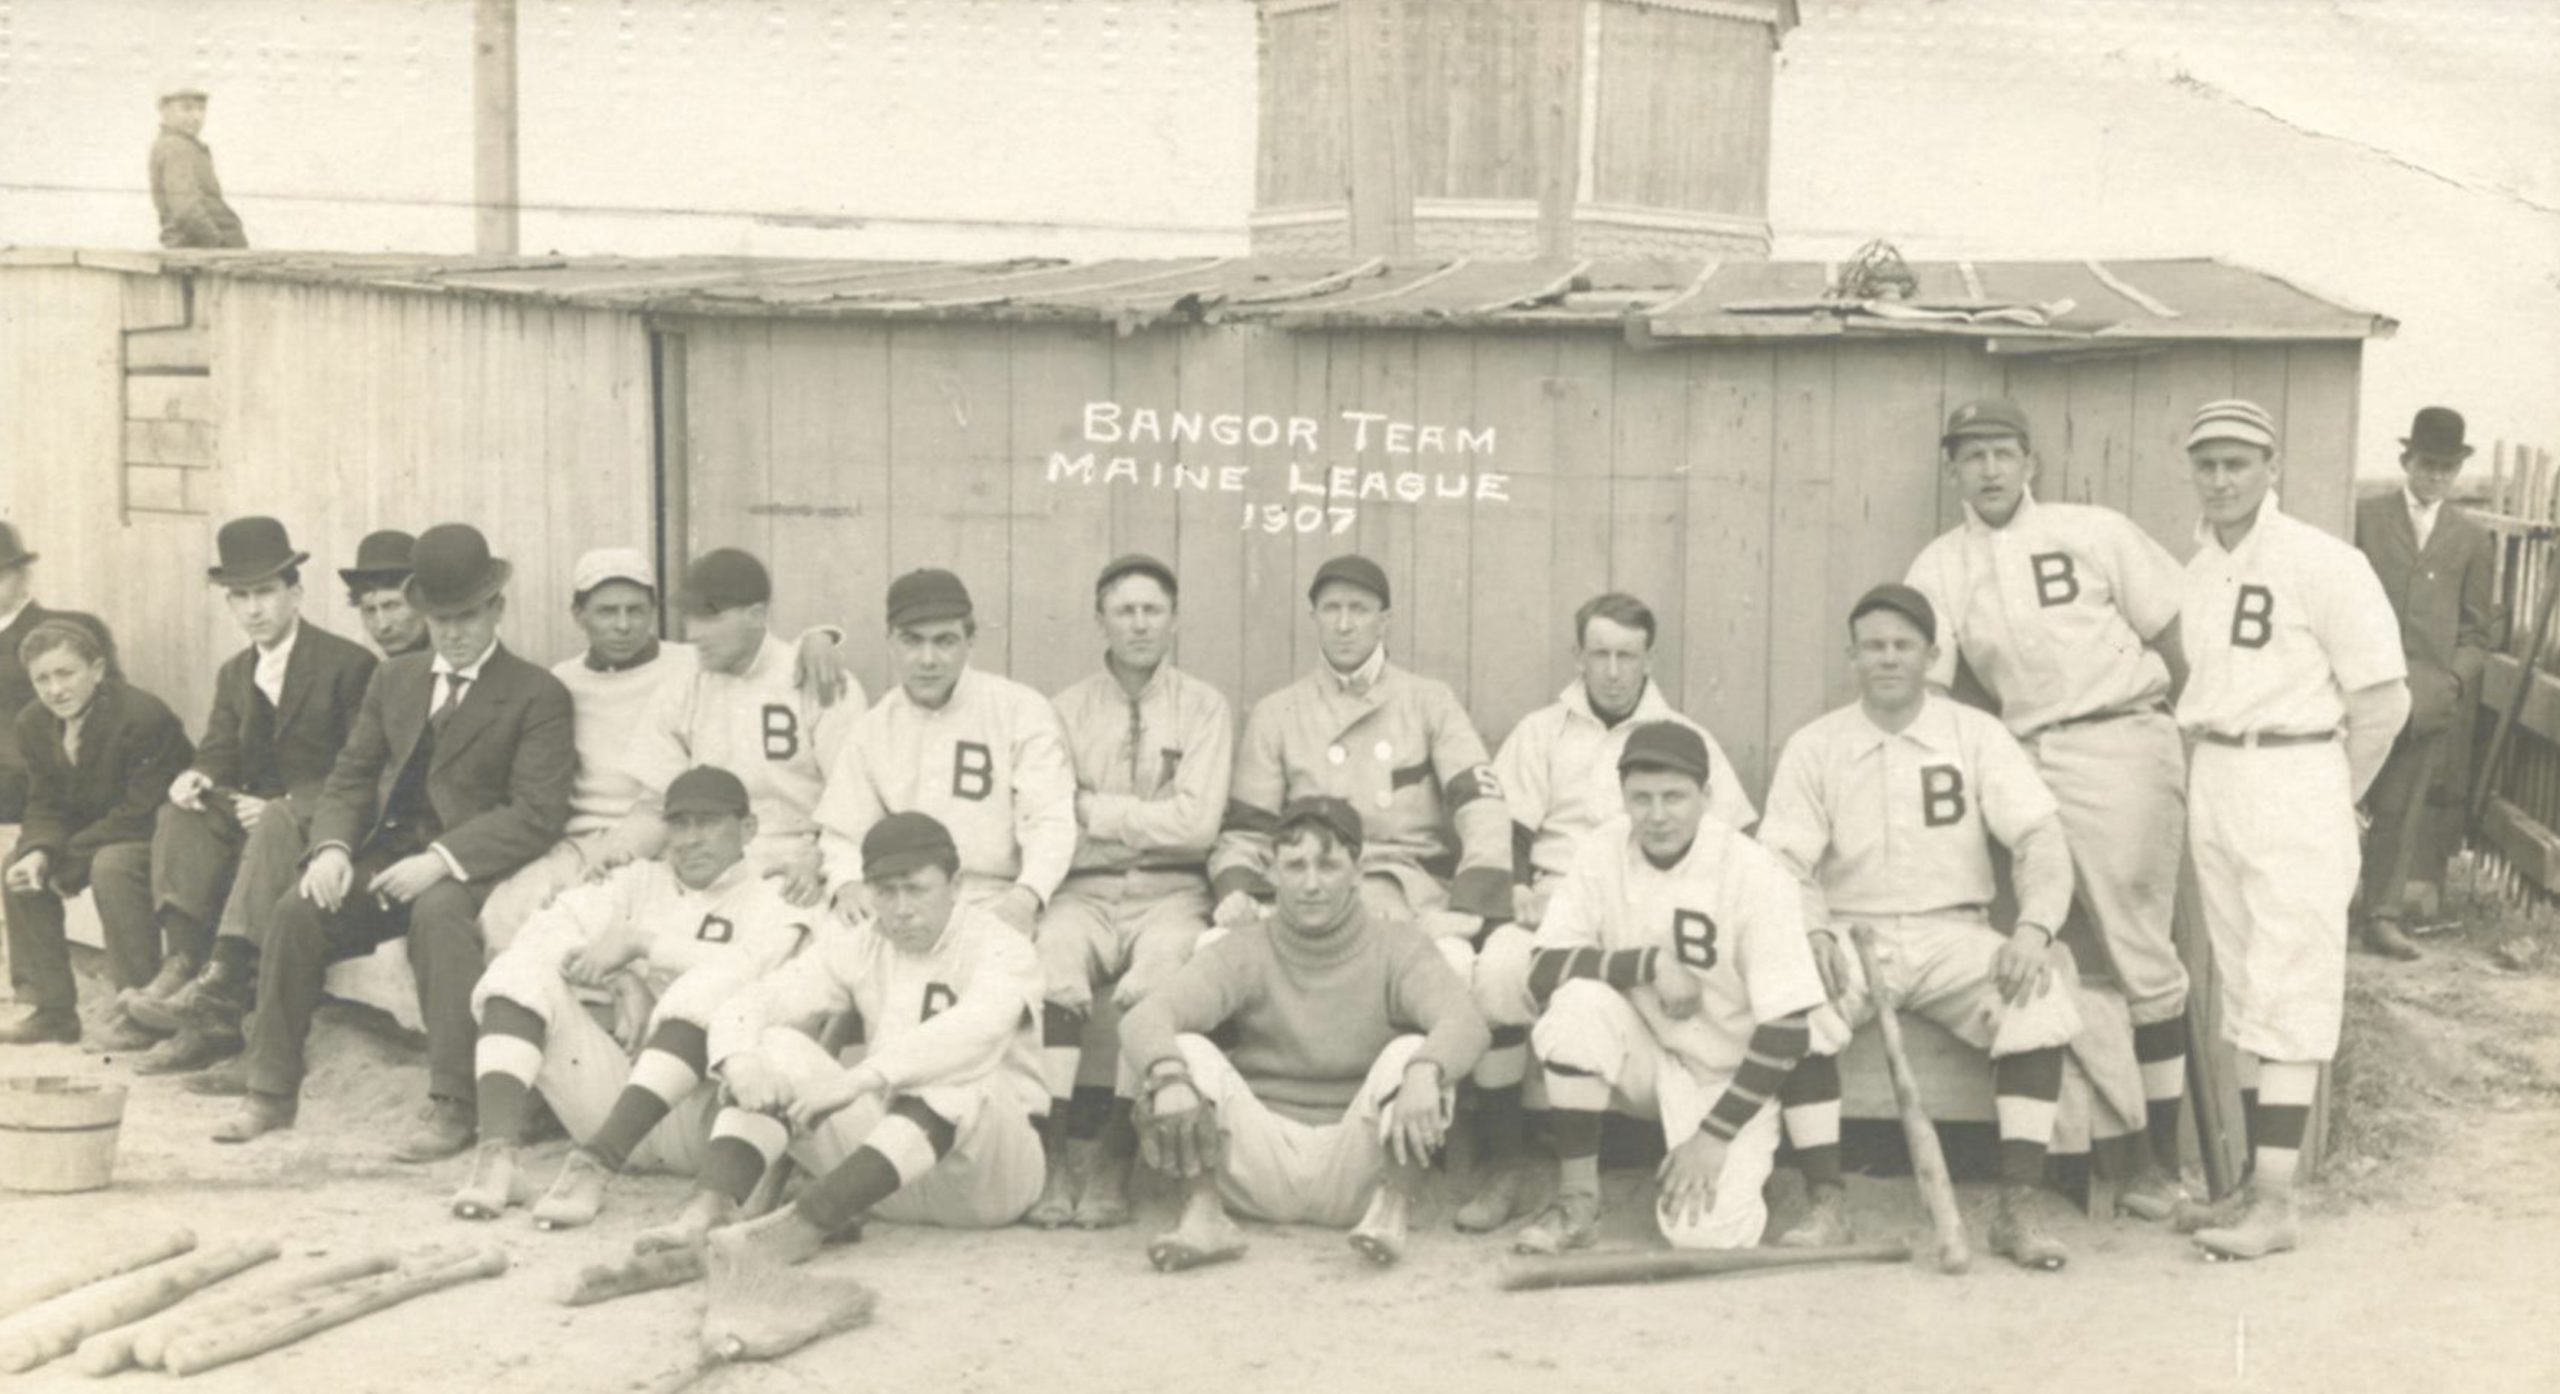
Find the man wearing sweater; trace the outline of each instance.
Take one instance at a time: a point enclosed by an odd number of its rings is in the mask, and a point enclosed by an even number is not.
[[[1453,1089],[1487,1047],[1490,1036],[1462,978],[1416,930],[1375,920],[1360,891],[1364,831],[1360,813],[1342,798],[1314,797],[1285,806],[1272,828],[1270,874],[1275,893],[1271,915],[1202,947],[1178,974],[1133,1009],[1121,1024],[1122,1055],[1141,1072],[1141,1149],[1149,1163],[1180,1178],[1188,1192],[1180,1223],[1148,1246],[1153,1264],[1168,1272],[1239,1256],[1245,1244],[1226,1209],[1271,1222],[1356,1225],[1350,1242],[1374,1263],[1391,1264],[1401,1257],[1413,1189],[1445,1134]]]

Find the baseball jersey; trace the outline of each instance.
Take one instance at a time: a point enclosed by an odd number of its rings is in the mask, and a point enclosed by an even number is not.
[[[1593,830],[1622,815],[1623,803],[1617,761],[1633,728],[1649,722],[1671,720],[1699,733],[1708,750],[1710,772],[1707,788],[1708,815],[1732,829],[1747,829],[1759,816],[1715,736],[1673,708],[1649,680],[1634,709],[1614,725],[1604,725],[1592,708],[1584,682],[1577,680],[1564,690],[1555,703],[1524,716],[1507,737],[1492,765],[1512,820],[1533,834],[1529,861],[1537,879],[1568,874],[1580,846]]]
[[[570,690],[573,708],[573,740],[577,758],[566,834],[575,838],[616,828],[629,817],[642,790],[636,764],[640,733],[658,689],[688,679],[698,668],[698,654],[690,644],[662,641],[653,659],[630,667],[606,669],[593,666],[585,653],[554,665],[550,671]]]
[[[2127,516],[2099,506],[2040,503],[2029,494],[2005,526],[1991,527],[1966,507],[1966,521],[1926,545],[1905,579],[1929,598],[1940,619],[1939,655],[1928,677],[1942,688],[1952,684],[1959,654],[1999,705],[2004,723],[2022,740],[2059,721],[2140,708],[2165,698],[2170,686],[2166,664],[2147,644],[2178,618],[2184,576],[2174,558]]]
[[[777,883],[742,859],[700,891],[686,887],[665,862],[654,859],[623,864],[602,878],[563,891],[529,921],[520,939],[529,942],[565,931],[568,941],[591,945],[618,940],[638,943],[642,956],[632,962],[655,993],[660,993],[686,972],[713,962],[736,965],[757,976],[787,960],[812,935],[810,915],[787,904]]]
[[[1689,968],[1702,982],[1701,1008],[1686,1021],[1667,1017],[1650,985],[1627,994],[1658,1040],[1708,1082],[1727,1080],[1741,1065],[1756,1026],[1821,1006],[1827,1001],[1805,930],[1799,885],[1774,856],[1737,831],[1708,817],[1678,864],[1656,868],[1623,818],[1604,824],[1586,839],[1534,935],[1536,949],[1658,950]]]
[[[2180,633],[2191,670],[2176,709],[2181,728],[2229,735],[2331,732],[2344,726],[2346,694],[2407,676],[2397,619],[2368,560],[2348,543],[2280,511],[2272,491],[2237,549],[2224,550],[2209,524],[2199,526],[2199,549],[2188,564]]]
[[[737,776],[746,789],[758,827],[753,851],[761,862],[811,844],[817,832],[815,813],[829,771],[849,728],[866,706],[863,691],[849,676],[846,696],[828,708],[800,689],[795,651],[768,633],[742,672],[726,674],[698,664],[660,684],[633,738],[627,759],[641,790],[634,808],[644,816],[656,817],[668,785],[688,767],[714,766]]]
[[[1828,713],[1793,734],[1782,752],[1761,825],[1759,839],[1800,882],[1820,892],[1808,905],[1808,928],[1826,928],[1830,917],[1915,915],[1989,905],[1997,892],[1990,839],[2014,849],[2039,825],[2058,824],[2058,805],[2022,748],[1997,719],[1979,709],[1931,694],[1909,727],[1887,734],[1856,703]],[[2069,904],[2071,881],[2065,852],[2057,899],[2050,875],[2031,876],[2022,863],[2016,876],[2021,919],[2057,928]]]
[[[1027,1112],[1045,1113],[1050,1097],[1040,1072],[1039,1021],[1042,983],[1035,950],[1024,936],[985,910],[958,904],[937,943],[921,954],[902,951],[867,919],[850,927],[837,922],[815,947],[722,1005],[707,1031],[711,1065],[753,1049],[768,1026],[813,1027],[848,1009],[859,1012],[869,1044],[863,1062],[881,1073],[893,1095],[927,1087],[986,1082]]]
[[[1365,869],[1408,868],[1449,880],[1449,903],[1456,911],[1496,919],[1510,918],[1510,819],[1481,738],[1448,685],[1384,663],[1358,693],[1322,667],[1255,704],[1236,755],[1226,820],[1209,866],[1217,898],[1239,889],[1266,894],[1271,832],[1286,802],[1319,794],[1343,798],[1361,812],[1366,843],[1362,860]],[[1452,848],[1446,826],[1454,824],[1458,845]]]
[[[1226,699],[1215,687],[1161,663],[1134,699],[1107,669],[1061,691],[1053,702],[1070,748],[1077,788],[1084,795],[1085,817],[1074,863],[1075,870],[1201,869],[1214,843],[1228,797],[1234,749],[1232,714]]]
[[[874,823],[891,812],[923,812],[939,820],[953,835],[964,876],[1019,883],[1047,902],[1070,868],[1076,850],[1075,774],[1056,715],[1046,698],[1024,684],[968,667],[940,709],[923,708],[898,686],[853,722],[829,770],[816,816],[829,895],[862,878],[860,839]]]

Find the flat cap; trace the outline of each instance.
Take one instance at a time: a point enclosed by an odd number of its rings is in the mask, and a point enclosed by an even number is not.
[[[1941,442],[1943,447],[1951,447],[1960,439],[1976,436],[2015,435],[2023,442],[2030,437],[2025,412],[2015,403],[2005,399],[1976,399],[1955,408],[1947,419]]]
[[[1924,593],[1902,582],[1886,582],[1873,587],[1862,596],[1850,612],[1849,623],[1853,628],[1859,619],[1872,612],[1887,611],[1900,615],[1916,626],[1931,643],[1937,639],[1937,620],[1933,606]]]
[[[883,880],[930,864],[948,871],[957,870],[958,855],[952,835],[944,825],[930,815],[911,811],[890,814],[873,824],[861,841],[864,879]]]
[[[966,586],[957,575],[942,569],[918,569],[895,578],[888,589],[886,609],[888,624],[892,629],[923,623],[972,617],[973,605]]]
[[[1275,843],[1286,839],[1296,828],[1310,824],[1324,826],[1353,857],[1360,856],[1365,844],[1364,830],[1360,814],[1349,802],[1338,797],[1318,795],[1292,800],[1282,808],[1274,829]]]
[[[752,809],[748,793],[738,776],[722,768],[705,765],[688,769],[671,781],[663,802],[663,813],[670,818],[681,814],[702,813],[743,816]]]
[[[677,596],[682,612],[695,616],[709,615],[750,605],[768,603],[773,595],[769,574],[760,560],[739,548],[719,548],[703,554],[688,567]]]
[[[1383,569],[1374,561],[1360,555],[1344,555],[1329,558],[1319,566],[1309,587],[1308,596],[1311,603],[1328,583],[1339,581],[1356,586],[1376,596],[1381,606],[1392,606],[1389,584]]]
[[[2273,450],[2277,443],[2275,424],[2267,411],[2256,403],[2242,399],[2226,399],[2207,403],[2196,412],[2184,443],[2188,449],[2213,440],[2235,440]]]
[[[1710,758],[1704,740],[1697,731],[1682,722],[1655,719],[1632,728],[1616,765],[1620,774],[1639,769],[1665,770],[1688,775],[1704,785],[1711,776]]]

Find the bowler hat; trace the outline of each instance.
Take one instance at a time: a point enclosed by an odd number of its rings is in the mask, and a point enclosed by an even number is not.
[[[25,550],[19,534],[14,526],[4,521],[0,521],[0,572],[28,564],[38,559],[38,554]]]
[[[404,582],[411,572],[415,540],[411,534],[398,530],[379,530],[365,536],[360,543],[354,565],[337,573],[350,589],[387,586]]]
[[[412,609],[429,616],[448,615],[473,609],[501,591],[512,574],[511,564],[490,554],[487,541],[478,529],[468,524],[452,523],[433,525],[418,537],[412,551],[413,568],[404,590]]]
[[[1353,554],[1332,557],[1320,564],[1309,587],[1308,596],[1311,604],[1327,584],[1337,581],[1355,586],[1374,595],[1382,607],[1390,607],[1392,603],[1388,580],[1382,568],[1374,561],[1363,556]]]
[[[2400,439],[2400,443],[2408,453],[2425,457],[2459,459],[2468,458],[2474,450],[2464,442],[2466,423],[2461,414],[2453,409],[2439,406],[2429,406],[2420,409],[2414,416],[2409,436]]]
[[[309,554],[294,549],[284,525],[274,517],[250,516],[226,521],[217,532],[216,547],[219,564],[208,569],[208,578],[217,585],[235,588],[253,586],[309,561]]]

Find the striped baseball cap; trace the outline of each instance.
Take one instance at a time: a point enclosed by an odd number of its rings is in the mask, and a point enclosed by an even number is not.
[[[2275,424],[2267,411],[2256,403],[2242,399],[2224,399],[2205,404],[2196,412],[2185,440],[2185,447],[2191,449],[2202,443],[2217,440],[2237,440],[2273,451],[2277,444]]]

